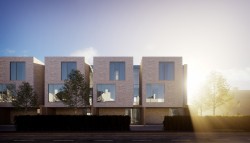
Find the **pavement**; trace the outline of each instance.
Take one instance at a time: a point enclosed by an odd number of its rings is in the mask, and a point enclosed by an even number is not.
[[[165,131],[163,129],[163,125],[131,125],[130,128],[131,131]]]
[[[98,143],[103,142],[126,143],[144,143],[142,142],[151,143],[149,142],[156,143],[225,143],[223,142],[230,143],[250,143],[250,132],[238,131],[234,131],[202,132],[169,132],[163,131],[163,125],[131,125],[131,131],[123,132],[15,132],[15,125],[0,125],[0,143],[4,143],[13,142],[17,143],[22,142],[47,143],[61,143],[59,142],[68,143]]]
[[[130,128],[131,131],[163,131],[163,125],[131,125]],[[15,125],[0,125],[0,132],[3,131],[1,132],[6,131],[10,132],[12,131],[16,131],[16,129]]]
[[[0,125],[0,132],[7,131],[16,131],[16,129],[15,125]]]

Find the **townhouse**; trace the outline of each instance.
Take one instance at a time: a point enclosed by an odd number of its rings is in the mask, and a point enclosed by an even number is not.
[[[20,84],[25,81],[25,82],[29,82],[31,84],[38,95],[38,99],[39,105],[43,105],[44,103],[44,67],[45,67],[43,63],[37,59],[33,57],[0,57],[0,118],[0,123],[7,123],[11,120],[13,120],[13,115],[14,117],[17,113],[12,107],[12,103],[11,105],[12,100],[10,96],[10,92],[7,87],[7,86],[11,85],[15,87],[17,89]],[[8,97],[10,98],[5,98]],[[36,114],[36,109],[35,112]],[[34,113],[29,113],[32,114]]]
[[[88,83],[89,81],[89,65],[86,64],[85,61],[84,57],[45,57],[45,76],[44,97],[44,106],[41,110],[42,114],[48,115],[49,114],[55,114],[59,115],[64,114],[74,114],[74,112],[60,101],[56,96],[57,93],[62,89],[64,82],[68,77],[69,73],[73,70],[78,70],[85,75],[85,78]]]
[[[186,83],[186,75],[187,75],[186,71],[187,66],[182,64],[182,57],[143,57],[141,63],[141,71],[140,88],[141,92],[142,112],[142,122],[145,124],[157,124],[162,123],[164,116],[183,115],[185,114],[185,106],[187,105],[186,92],[185,81]]]
[[[85,75],[85,79],[90,83],[90,87],[92,91],[89,100],[91,104],[86,107],[88,115],[129,115],[131,118],[131,124],[161,124],[165,116],[184,115],[187,103],[186,90],[187,66],[182,64],[182,57],[143,57],[140,65],[133,65],[133,57],[93,57],[93,65],[85,64],[85,57],[45,57],[44,64],[36,59],[31,57],[0,57],[0,64],[1,69],[0,74],[0,85],[3,86],[6,84],[15,84],[16,88],[22,81],[26,81],[31,83],[39,94],[39,100],[40,106],[39,108],[40,114],[47,115],[53,114],[57,115],[68,114],[74,114],[73,110],[62,103],[55,95],[63,88],[64,81],[72,70],[78,70]],[[1,116],[8,118],[12,118],[9,111],[12,107],[10,102],[0,102],[0,106]],[[8,93],[4,91],[4,87],[0,87],[1,94]]]
[[[133,70],[133,57],[94,57],[93,78],[93,107],[96,109],[94,114],[101,115],[125,115],[125,109],[133,107]]]

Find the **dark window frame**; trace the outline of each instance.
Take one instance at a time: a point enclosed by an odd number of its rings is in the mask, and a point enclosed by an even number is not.
[[[13,81],[21,81],[26,79],[26,74],[25,76],[26,72],[26,62],[22,61],[11,61],[10,64],[10,80]],[[23,66],[20,70],[20,67],[19,66]],[[21,76],[19,75],[21,72]]]
[[[159,62],[159,69],[158,67],[159,71],[159,80],[166,80],[171,81],[175,80],[175,62]]]
[[[113,62],[110,62],[109,67],[109,77],[110,75],[109,79],[113,81],[114,80],[126,80],[126,62],[124,61],[117,61],[119,62],[115,61],[111,61]],[[115,71],[118,71],[118,79],[116,79]]]
[[[77,62],[73,61],[65,61],[61,62],[61,80],[67,80],[68,78],[68,76],[72,70],[77,70]],[[73,64],[74,62],[75,66],[75,69],[71,69],[69,72],[69,64]],[[64,66],[62,65],[66,64],[66,71],[64,70]],[[66,74],[66,78],[65,76]],[[64,73],[65,72],[67,73]]]

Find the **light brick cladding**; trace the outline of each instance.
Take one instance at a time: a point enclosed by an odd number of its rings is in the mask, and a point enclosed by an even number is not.
[[[180,57],[144,57],[142,58],[141,67],[141,74],[142,102],[142,106],[145,107],[183,107],[183,71],[182,58]],[[151,103],[146,102],[146,85],[149,83],[159,83],[164,84],[165,94],[164,98],[165,98],[164,102],[149,102]],[[174,62],[174,80],[159,80],[159,62]]]
[[[93,106],[96,107],[132,107],[133,105],[133,58],[131,57],[94,57],[93,78],[93,84],[94,82],[93,91]],[[101,102],[97,102],[97,84],[114,84],[116,89],[115,92],[116,98],[115,96],[115,101]],[[110,62],[125,62],[125,80],[110,80]]]
[[[64,80],[61,79],[61,63],[64,62],[76,62],[76,66],[77,70],[78,70],[86,76],[84,77],[88,80],[89,79],[88,75],[88,66],[86,66],[84,57],[45,57],[45,96],[44,100],[45,106],[46,107],[67,107],[61,102],[49,102],[48,95],[48,88],[49,84],[64,84]]]

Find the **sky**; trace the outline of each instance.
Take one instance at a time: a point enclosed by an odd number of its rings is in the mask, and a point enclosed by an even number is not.
[[[44,57],[49,56],[85,56],[88,63],[92,63],[91,57],[96,56],[134,56],[134,64],[140,64],[141,57],[146,56],[177,56],[183,58],[183,64],[188,64],[188,92],[191,96],[196,94],[197,88],[206,78],[211,71],[216,71],[221,72],[228,81],[231,87],[245,90],[250,88],[250,58],[249,54],[250,48],[250,0],[0,0],[0,56],[33,56],[44,62]]]

